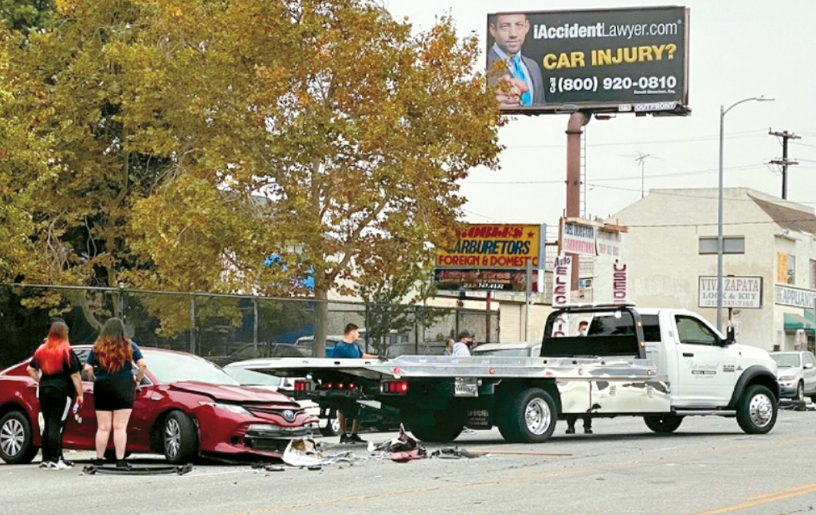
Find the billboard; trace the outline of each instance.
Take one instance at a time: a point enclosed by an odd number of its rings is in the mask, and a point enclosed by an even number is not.
[[[754,276],[728,276],[723,278],[723,308],[762,309],[762,292],[763,284],[762,277]],[[698,306],[702,308],[717,308],[717,276],[699,276],[699,293]]]
[[[599,10],[517,12],[488,14],[487,61],[488,86],[495,90],[502,111],[519,114],[534,114],[588,110],[599,112],[619,112],[688,114],[688,58],[689,10],[683,6]]]
[[[510,224],[471,224],[461,233],[450,249],[439,249],[436,266],[441,268],[526,269],[528,261],[532,261],[532,268],[539,268],[539,257],[545,232],[540,225]]]

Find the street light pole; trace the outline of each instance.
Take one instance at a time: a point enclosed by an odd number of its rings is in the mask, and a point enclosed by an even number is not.
[[[742,103],[750,101],[773,101],[774,99],[762,96],[743,99],[733,104],[726,109],[721,104],[720,113],[719,142],[719,174],[718,197],[718,236],[717,240],[718,244],[717,255],[717,298],[716,321],[718,331],[722,332],[722,317],[724,286],[723,259],[723,246],[724,241],[723,234],[723,212],[724,180],[723,167],[724,133],[724,118],[728,111]]]

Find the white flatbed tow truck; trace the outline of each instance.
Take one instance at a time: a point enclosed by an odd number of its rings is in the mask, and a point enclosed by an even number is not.
[[[724,337],[703,319],[690,311],[674,309],[636,309],[630,305],[598,305],[558,308],[547,319],[540,357],[487,357],[403,356],[392,360],[313,358],[256,359],[236,364],[247,368],[277,375],[308,378],[295,384],[295,398],[313,400],[323,406],[352,414],[361,409],[381,409],[403,421],[419,440],[450,443],[464,428],[487,429],[497,426],[506,441],[533,443],[546,441],[553,433],[558,419],[587,416],[592,417],[642,416],[648,428],[659,433],[673,433],[687,416],[712,415],[735,418],[745,433],[769,433],[776,421],[779,395],[775,363],[764,349],[736,344],[731,331]],[[552,336],[559,317],[580,317],[590,322],[587,336]]]

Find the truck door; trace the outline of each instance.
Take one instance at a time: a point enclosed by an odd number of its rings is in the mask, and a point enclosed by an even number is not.
[[[722,406],[730,399],[735,382],[736,360],[729,348],[721,346],[720,339],[712,329],[700,319],[684,314],[676,314],[674,317],[678,371],[675,385],[676,397],[675,405],[679,407],[715,407]]]

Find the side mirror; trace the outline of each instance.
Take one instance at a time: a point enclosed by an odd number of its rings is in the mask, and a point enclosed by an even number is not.
[[[811,369],[815,366],[811,363],[808,363],[804,364],[804,369]]]
[[[732,327],[728,327],[726,340],[723,342],[725,346],[735,343],[735,331],[733,325]]]

